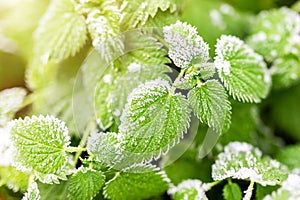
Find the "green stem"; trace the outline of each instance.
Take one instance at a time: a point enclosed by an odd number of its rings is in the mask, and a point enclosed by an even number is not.
[[[82,147],[68,147],[63,149],[65,150],[65,151],[70,153],[79,152],[87,151],[87,149]]]
[[[155,38],[166,47],[169,48],[169,44],[162,38],[158,35],[154,34],[153,37]]]
[[[94,121],[91,121],[87,127],[80,142],[78,147],[76,148],[80,148],[83,150],[79,151],[76,151],[76,153],[74,157],[74,163],[75,167],[78,162],[78,160],[83,151],[86,151],[86,148],[82,148],[86,145],[87,139],[91,132],[95,130],[96,129]]]
[[[254,181],[251,181],[249,186],[247,190],[245,191],[245,195],[243,199],[244,200],[251,200],[252,193],[254,188]]]
[[[19,109],[21,110],[22,109],[33,103],[36,99],[36,94],[34,93],[32,93],[30,94],[25,97],[23,102]]]
[[[173,95],[176,89],[176,85],[180,82],[180,80],[183,76],[185,73],[185,69],[182,69],[180,72],[180,73],[176,79],[175,79],[174,83],[173,83],[171,88],[169,92],[169,96]]]
[[[221,180],[217,181],[216,181],[209,183],[211,188],[215,186],[221,182]]]
[[[214,65],[214,63],[206,62],[208,63],[194,64],[194,68],[195,67],[199,69],[207,67],[213,67]]]

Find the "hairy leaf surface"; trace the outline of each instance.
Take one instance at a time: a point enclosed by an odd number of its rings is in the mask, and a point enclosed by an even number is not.
[[[26,168],[31,169],[41,174],[51,174],[61,176],[66,174],[62,174],[67,166],[68,160],[65,150],[68,146],[70,142],[70,139],[68,135],[68,130],[65,123],[51,116],[33,116],[31,117],[27,117],[13,121],[10,123],[12,138],[14,143],[15,151],[15,162]]]
[[[82,167],[78,169],[78,171],[70,178],[69,185],[69,195],[70,199],[75,200],[86,200],[93,199],[97,194],[103,186],[105,181],[105,177],[101,171],[98,171]]]
[[[199,85],[191,90],[188,95],[189,101],[193,110],[193,111],[200,120],[200,121],[205,123],[219,132],[222,132],[222,130],[228,128],[230,123],[230,114],[231,106],[224,88],[219,82],[214,80],[206,81],[203,85]]]
[[[218,39],[216,46],[216,56],[214,62],[219,74],[219,76],[229,93],[234,99],[245,102],[260,102],[262,98],[265,98],[268,93],[270,85],[270,77],[266,70],[266,65],[263,60],[263,57],[256,53],[241,40],[236,37],[232,36],[228,36],[222,35],[220,39]]]
[[[219,154],[218,158],[215,163],[212,167],[212,176],[214,180],[222,180],[227,178],[244,179],[248,179],[255,182],[259,183],[264,186],[269,185],[276,185],[281,183],[287,176],[287,169],[278,162],[267,157],[262,158],[262,152],[256,148],[249,144],[245,143],[235,142],[230,142],[225,148],[223,153]]]
[[[107,182],[104,188],[104,193],[105,197],[114,200],[125,199],[123,200],[140,199],[147,199],[161,194],[167,190],[169,186],[170,180],[166,176],[164,172],[153,166],[149,165],[136,165],[129,168],[127,168],[116,174],[114,178]]]
[[[53,61],[58,62],[76,54],[81,48],[85,43],[87,39],[87,33],[85,21],[84,17],[75,11],[75,6],[71,0],[56,0],[51,2],[51,4],[45,14],[41,20],[38,28],[35,34],[35,39],[36,43],[35,50],[35,54],[39,57],[43,64],[47,64],[49,60]]]
[[[176,144],[186,131],[189,126],[190,116],[190,109],[187,101],[184,96],[177,94],[169,94],[170,86],[168,82],[164,80],[158,79],[159,80],[149,81],[135,89],[130,95],[121,119],[120,131],[123,137],[121,146],[128,152],[126,153],[136,154],[137,158],[136,162],[142,161],[138,157],[140,156],[142,160],[147,160],[159,157],[163,153],[168,151],[168,149]]]

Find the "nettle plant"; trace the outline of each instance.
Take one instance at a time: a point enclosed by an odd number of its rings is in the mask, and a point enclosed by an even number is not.
[[[209,52],[209,46],[191,24],[177,20],[178,5],[171,0],[155,1],[103,1],[91,0],[85,1],[57,0],[51,2],[36,31],[34,51],[27,74],[27,82],[33,91],[29,96],[24,88],[13,88],[0,92],[0,123],[1,131],[0,184],[22,194],[24,200],[55,199],[159,199],[167,198],[180,199],[242,199],[249,200],[254,198],[253,190],[257,199],[300,199],[300,183],[299,164],[288,158],[300,151],[298,146],[282,152],[275,161],[256,147],[257,143],[238,138],[241,131],[252,132],[244,129],[239,130],[240,123],[250,124],[245,129],[257,129],[253,136],[258,138],[258,133],[270,131],[259,118],[258,103],[268,96],[272,88],[285,88],[298,82],[300,73],[300,18],[298,13],[287,8],[264,11],[249,19],[252,29],[245,41],[233,35],[223,35],[217,39],[214,52]],[[183,157],[164,166],[174,154],[173,147],[181,144],[194,121],[201,122],[192,143],[182,150]],[[32,115],[13,120],[16,112],[32,103]],[[221,138],[209,145],[204,136],[211,138],[210,134]],[[92,98],[79,103],[77,97],[85,97],[87,91]],[[94,112],[91,116],[85,109],[87,105],[94,108]],[[206,145],[213,151],[204,153],[200,150]],[[88,88],[82,93],[78,83]],[[232,9],[227,3],[223,8]],[[72,70],[66,66],[76,66]],[[76,75],[79,70],[82,76]]]

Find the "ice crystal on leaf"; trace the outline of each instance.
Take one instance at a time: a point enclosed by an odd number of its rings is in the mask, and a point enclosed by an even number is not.
[[[263,200],[279,200],[283,199],[288,200],[293,200],[300,199],[300,175],[290,174],[287,179],[283,182],[281,187],[276,191],[272,192],[272,194],[266,196]]]
[[[32,170],[41,176],[45,175],[52,176],[65,177],[67,173],[66,170],[68,163],[68,158],[65,151],[70,142],[70,138],[68,135],[68,130],[64,122],[51,116],[34,116],[30,117],[27,117],[10,122],[9,126],[12,137],[14,149],[14,160],[17,166],[21,166],[30,170]]]
[[[205,192],[209,190],[210,188],[209,184],[204,184],[199,180],[186,180],[182,182],[179,185],[168,190],[168,194],[172,195],[173,199],[176,200],[192,200],[196,199],[201,200],[208,200],[208,198],[206,196]]]
[[[194,88],[189,92],[188,97],[189,101],[194,112],[201,122],[207,123],[210,127],[214,128],[216,131],[221,132],[229,127],[230,121],[231,111],[230,113],[231,107],[227,95],[224,88],[218,81],[214,80],[210,80],[201,85]]]
[[[118,134],[110,132],[109,133],[105,133],[101,132],[102,133],[93,133],[88,139],[87,146],[89,155],[94,155],[96,160],[101,163],[110,166],[112,166],[116,160],[117,156],[121,155],[122,151],[120,147],[120,140]]]
[[[69,185],[68,190],[69,188],[69,197],[70,199],[83,200],[91,200],[97,195],[103,186],[105,181],[105,177],[101,171],[97,171],[92,169],[89,169],[84,167],[80,167],[76,173],[70,178]]]
[[[190,63],[206,63],[209,59],[209,48],[208,44],[203,41],[203,38],[198,35],[196,28],[184,22],[177,21],[176,23],[169,26],[165,26],[163,29],[164,34],[164,38],[169,45],[169,52],[168,54],[173,61],[176,66],[183,68],[187,67]]]
[[[270,86],[270,82],[269,73],[267,73],[267,69],[262,56],[256,53],[241,40],[234,36],[229,36],[223,35],[217,40],[216,49],[216,54],[214,62],[219,74],[219,76],[229,93],[234,99],[245,102],[260,102],[261,99],[266,97]]]
[[[269,185],[276,185],[281,183],[287,176],[287,169],[278,162],[267,157],[263,158],[260,150],[247,143],[233,142],[227,145],[224,149],[223,153],[219,154],[218,158],[215,163],[212,167],[212,176],[214,180],[222,180],[227,178],[242,179],[248,179],[264,186]]]
[[[30,184],[27,191],[22,199],[23,200],[39,200],[41,199],[40,194],[40,190],[39,192],[38,186],[36,182],[34,182]]]
[[[170,84],[164,80],[159,79],[147,82],[134,89],[128,98],[128,102],[121,118],[120,132],[123,136],[121,145],[127,153],[137,154],[136,162],[140,162],[142,160],[148,160],[152,158],[158,158],[162,153],[167,152],[169,148],[175,145],[187,130],[189,126],[190,116],[190,110],[188,102],[185,97],[180,94],[170,94]],[[144,120],[138,120],[142,118]]]

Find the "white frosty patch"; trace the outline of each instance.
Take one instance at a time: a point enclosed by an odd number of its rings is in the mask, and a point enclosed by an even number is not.
[[[131,63],[128,67],[128,71],[132,73],[139,72],[141,69],[141,65],[136,63]]]
[[[193,194],[196,192],[197,192],[197,196],[195,196],[195,199],[208,200],[208,199],[206,196],[205,192],[209,190],[210,188],[209,184],[204,184],[199,180],[186,180],[182,182],[179,185],[168,190],[168,194],[173,195],[173,196],[176,194],[180,194],[184,195],[185,199],[190,199],[189,196],[189,194]]]
[[[104,83],[111,84],[112,82],[112,75],[110,74],[108,74],[104,76],[103,79]]]

